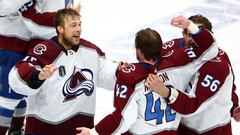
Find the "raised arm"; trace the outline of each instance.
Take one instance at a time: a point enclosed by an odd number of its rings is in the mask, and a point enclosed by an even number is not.
[[[148,76],[146,86],[156,92],[162,95],[167,101],[171,108],[182,114],[191,114],[200,112],[206,107],[217,99],[221,98],[223,100],[230,101],[231,96],[231,92],[232,86],[233,80],[232,73],[230,69],[230,66],[226,62],[221,59],[222,60],[221,64],[220,62],[215,62],[218,60],[216,59],[213,60],[205,63],[198,71],[190,82],[189,84],[190,84],[186,91],[192,92],[194,93],[189,94],[189,96],[183,93],[184,90],[178,90],[173,87],[165,86],[162,79],[156,75],[151,74]],[[222,93],[226,94],[223,97]],[[227,108],[226,111],[228,111]]]
[[[23,20],[23,21],[27,28],[32,32],[34,36],[39,37],[44,39],[48,39],[56,35],[56,31],[54,27],[54,18],[56,14],[57,11],[53,12],[42,12],[38,10],[37,5],[38,5],[37,0],[30,0],[22,6],[19,10],[20,17],[21,15]],[[76,7],[72,7],[73,5],[69,3],[67,7],[70,8],[72,8],[79,12],[80,12],[81,7],[80,2]],[[70,0],[69,2],[71,2]],[[62,8],[64,8],[63,6]]]

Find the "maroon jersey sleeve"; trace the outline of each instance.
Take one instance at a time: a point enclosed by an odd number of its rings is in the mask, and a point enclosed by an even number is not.
[[[239,100],[237,95],[236,92],[237,89],[235,83],[235,77],[231,62],[227,54],[227,53],[220,49],[219,50],[220,56],[221,54],[223,58],[224,57],[226,61],[227,61],[231,68],[232,73],[234,78],[232,79],[234,80],[232,92],[232,99],[233,105],[236,106],[234,107],[239,106]]]
[[[231,99],[233,103],[233,105],[231,111],[231,117],[233,114],[233,112],[235,108],[239,106],[239,100],[238,96],[236,92],[237,89],[235,83],[235,77],[234,72],[232,67],[231,62],[226,52],[225,52],[219,48],[219,54],[223,56],[222,57],[226,58],[225,59],[229,64],[230,65],[233,76],[233,83],[234,81],[232,89],[232,95]]]
[[[229,64],[223,59],[220,60],[216,58],[207,62],[201,67],[197,73],[196,72],[195,79],[198,81],[194,81],[192,82],[196,83],[196,87],[192,85],[192,89],[196,90],[195,91],[195,97],[192,98],[180,92],[176,100],[176,101],[169,105],[173,108],[173,109],[180,113],[185,114],[189,114],[194,112],[198,109],[200,105],[212,97],[220,90],[226,79],[230,73]],[[232,84],[230,84],[230,90]]]
[[[203,28],[200,28],[199,32],[197,34],[193,34],[192,36],[194,41],[196,42],[197,46],[192,48],[194,48],[195,51],[195,47],[197,49],[196,52],[200,51],[199,52],[199,55],[201,55],[202,50],[199,50],[199,48],[201,48],[205,49],[210,47],[214,42],[214,41],[213,37],[209,31]],[[165,54],[172,50],[181,49],[186,49],[185,42],[183,38],[177,38],[179,39],[174,39],[164,43],[162,47],[162,54]]]
[[[184,48],[182,47],[185,47],[183,38],[177,38],[179,39],[174,39],[166,42],[163,44],[161,53],[164,54],[172,50]]]
[[[171,41],[168,43],[170,47],[166,47],[165,51],[162,52],[162,61],[160,69],[168,68],[171,67],[182,66],[192,62],[198,59],[199,59],[199,62],[203,62],[205,60],[209,60],[213,58],[217,55],[218,50],[216,45],[214,44],[216,43],[211,33],[205,29],[200,29],[198,33],[193,35],[192,36],[194,40],[198,46],[190,47],[192,48],[182,47],[175,47],[182,42],[180,39],[175,39]],[[169,49],[169,48],[173,48],[174,49]]]
[[[61,51],[61,48],[56,45],[54,45],[48,40],[31,47],[24,59],[16,64],[17,69],[18,67],[18,72],[21,78],[22,79],[27,82],[29,80],[30,80],[31,75],[36,69],[35,65],[42,67],[42,68],[46,65],[50,64],[54,61]]]
[[[22,14],[23,17],[32,21],[37,24],[47,26],[54,27],[54,18],[56,14],[56,12],[48,12],[40,13],[35,9],[36,1],[37,0],[32,0],[28,2],[23,5],[19,10]]]
[[[130,101],[131,95],[133,94],[135,87],[136,84],[142,80],[146,78],[149,72],[136,63],[135,65],[127,67],[118,73],[117,79],[114,92],[114,103],[115,111],[111,114],[107,116],[102,120],[95,126],[96,131],[100,134],[112,134],[121,124],[122,118],[123,120],[122,114],[125,108]]]

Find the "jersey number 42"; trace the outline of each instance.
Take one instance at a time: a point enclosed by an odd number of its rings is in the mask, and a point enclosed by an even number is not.
[[[161,101],[159,97],[155,102],[154,104],[154,102],[153,93],[151,92],[145,95],[146,97],[147,103],[145,113],[145,120],[147,121],[156,119],[156,125],[162,124],[163,122],[164,114],[165,116],[165,118],[166,122],[170,122],[175,120],[176,116],[176,113],[172,113],[171,110],[171,108],[167,105],[165,109],[161,109]],[[153,110],[155,111],[152,111]]]

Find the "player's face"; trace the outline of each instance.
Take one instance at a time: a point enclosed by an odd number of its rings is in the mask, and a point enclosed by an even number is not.
[[[183,32],[182,30],[183,38],[186,40],[184,41],[189,43],[192,39],[192,36],[190,32],[191,31],[189,31],[185,29]]]
[[[68,16],[65,20],[65,22],[62,34],[62,40],[66,46],[70,46],[79,45],[80,39],[81,29],[82,31],[81,26],[81,22],[79,17],[74,17]]]
[[[187,30],[185,30],[181,33],[183,33],[183,37],[185,41],[187,47],[190,47],[196,45],[195,41],[193,40],[191,32]],[[205,26],[204,25],[199,23],[194,23],[199,27]]]

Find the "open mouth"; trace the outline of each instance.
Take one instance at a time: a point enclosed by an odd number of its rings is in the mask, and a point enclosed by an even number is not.
[[[72,37],[76,40],[79,40],[80,39],[80,35],[75,35]]]
[[[79,38],[81,36],[79,35],[74,35],[75,38]]]

